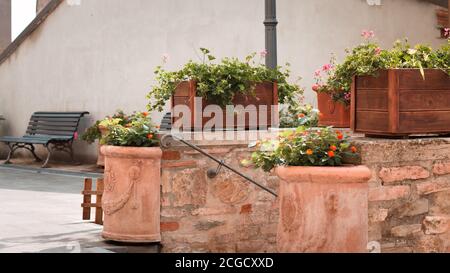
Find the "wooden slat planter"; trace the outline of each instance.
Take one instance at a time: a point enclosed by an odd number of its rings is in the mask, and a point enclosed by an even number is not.
[[[450,78],[448,74],[438,69],[425,69],[425,80],[418,69],[391,69],[378,72],[378,76],[363,76],[354,78],[352,89],[351,122],[352,129],[356,132],[376,136],[406,136],[416,134],[450,134]]]
[[[255,96],[248,95],[250,96],[237,95],[233,100],[233,106],[240,105],[245,107],[252,105],[256,106],[256,112],[246,113],[245,116],[245,124],[239,123],[237,117],[234,118],[234,129],[258,129],[251,127],[267,128],[272,126],[272,119],[278,121],[278,88],[276,83],[261,83],[256,85],[254,92]],[[202,130],[209,121],[215,117],[202,117],[202,114],[207,106],[212,105],[212,103],[210,103],[204,99],[202,101],[202,109],[196,109],[198,108],[195,104],[195,99],[197,91],[197,87],[195,81],[187,81],[179,84],[175,93],[172,98],[172,109],[178,105],[183,105],[188,106],[191,112],[191,116],[186,118],[191,118],[190,127],[191,130]],[[256,114],[258,121],[256,126],[249,126],[249,118],[251,114]],[[214,129],[223,129],[226,125],[226,113],[223,108],[223,125]],[[267,114],[260,117],[260,106],[267,106]],[[172,113],[172,124],[175,124],[182,117],[175,117]],[[272,105],[276,106],[274,113],[272,113]],[[199,120],[196,125],[197,118]]]

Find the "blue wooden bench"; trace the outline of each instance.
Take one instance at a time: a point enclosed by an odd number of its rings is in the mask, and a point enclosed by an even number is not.
[[[10,164],[14,152],[19,149],[28,149],[39,163],[43,160],[35,154],[35,145],[43,145],[48,151],[47,157],[42,166],[42,168],[47,168],[52,152],[57,151],[66,152],[70,154],[72,161],[74,161],[74,157],[72,145],[81,119],[83,116],[89,114],[88,112],[36,112],[31,116],[25,136],[19,137],[12,137],[10,136],[0,137],[0,142],[7,144],[10,150],[5,164]]]

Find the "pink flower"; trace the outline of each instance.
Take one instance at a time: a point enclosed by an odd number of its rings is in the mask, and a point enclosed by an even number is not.
[[[79,138],[78,132],[75,132],[73,136],[74,138],[74,140],[78,140]]]
[[[169,61],[170,57],[171,56],[167,53],[164,53],[162,56],[163,63],[167,63]]]
[[[360,35],[366,39],[369,39],[375,37],[375,35],[374,31],[371,31],[363,30],[362,34]]]
[[[449,37],[450,35],[450,28],[444,28],[444,35],[445,37]]]
[[[379,48],[379,47],[375,49],[375,53],[376,55],[380,55],[381,51],[382,51],[381,48]]]
[[[320,76],[322,71],[319,69],[315,71],[314,75],[317,77],[319,77]]]
[[[323,66],[322,70],[326,72],[331,70],[333,67],[333,65],[331,64],[327,64]]]
[[[260,52],[261,59],[262,58],[266,58],[267,54],[268,56],[268,51],[266,50],[264,50]]]
[[[321,86],[319,84],[315,84],[312,86],[312,90],[316,92],[320,89]]]
[[[344,98],[346,101],[350,101],[351,99],[351,93],[347,92],[346,94],[345,92]]]

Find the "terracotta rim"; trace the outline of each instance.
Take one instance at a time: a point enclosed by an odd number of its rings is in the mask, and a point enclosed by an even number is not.
[[[296,167],[278,167],[275,171],[278,176],[284,181],[292,183],[366,183],[372,176],[370,169],[365,166],[352,166],[330,167],[308,167],[304,166]]]
[[[162,156],[162,151],[160,147],[130,147],[110,146],[101,146],[101,152],[104,156],[111,157],[134,158],[155,158],[160,159]]]

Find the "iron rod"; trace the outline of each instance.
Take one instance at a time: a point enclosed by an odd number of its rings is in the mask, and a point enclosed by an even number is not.
[[[197,146],[186,141],[173,135],[171,135],[172,138],[186,145],[212,160],[231,171],[252,183],[253,184],[271,194],[276,197],[278,197],[278,195],[272,190],[264,186],[253,180],[253,179],[246,175],[241,173],[232,167],[220,160],[207,153]]]

